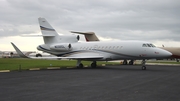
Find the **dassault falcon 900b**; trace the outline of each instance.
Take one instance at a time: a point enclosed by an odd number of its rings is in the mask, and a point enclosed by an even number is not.
[[[43,58],[50,59],[54,58],[59,59],[73,59],[77,60],[77,65],[76,63],[77,68],[83,68],[83,64],[80,62],[83,60],[92,61],[91,65],[92,69],[96,67],[96,61],[105,61],[127,59],[137,59],[142,60],[142,70],[146,70],[145,61],[147,59],[158,59],[169,57],[173,54],[165,50],[155,47],[152,43],[144,41],[112,41],[108,42],[106,41],[82,42],[78,42],[79,38],[79,36],[71,35],[73,36],[60,36],[46,20],[45,18],[38,18],[43,39],[44,39],[44,44],[38,46],[37,49],[41,51],[49,53],[58,56],[56,57],[28,57],[23,54],[13,43],[11,43],[17,52],[21,57],[28,58],[36,58],[40,59]]]

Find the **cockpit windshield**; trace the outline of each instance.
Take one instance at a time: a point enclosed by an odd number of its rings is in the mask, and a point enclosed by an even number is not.
[[[155,45],[151,44],[149,44],[153,47],[157,47]]]
[[[155,45],[147,43],[145,43],[141,46],[144,47],[157,47]]]

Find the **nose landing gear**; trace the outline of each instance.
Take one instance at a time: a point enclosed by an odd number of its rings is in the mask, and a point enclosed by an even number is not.
[[[146,62],[144,58],[142,61],[142,70],[146,70],[146,65],[145,64]]]

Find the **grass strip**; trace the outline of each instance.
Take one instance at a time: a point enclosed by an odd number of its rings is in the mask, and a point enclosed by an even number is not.
[[[75,67],[77,62],[76,60],[44,60],[34,59],[30,59],[14,58],[0,58],[0,70],[9,70],[13,71],[18,70],[29,70],[31,68],[35,68],[46,69],[48,67],[59,67],[63,68],[68,67]],[[110,65],[117,65],[121,63],[115,62],[97,62],[97,66],[98,64],[99,66],[103,64]],[[85,67],[86,65],[90,66],[91,62],[92,61],[82,61]]]

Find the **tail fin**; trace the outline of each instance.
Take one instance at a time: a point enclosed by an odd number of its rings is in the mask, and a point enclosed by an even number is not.
[[[49,24],[45,18],[38,18],[39,23],[42,34],[44,41],[45,44],[49,44],[53,43],[58,42],[58,39],[59,35],[58,34],[53,27]]]
[[[97,36],[96,36],[94,32],[79,32],[71,31],[71,33],[83,34],[85,37],[86,41],[100,41]]]

